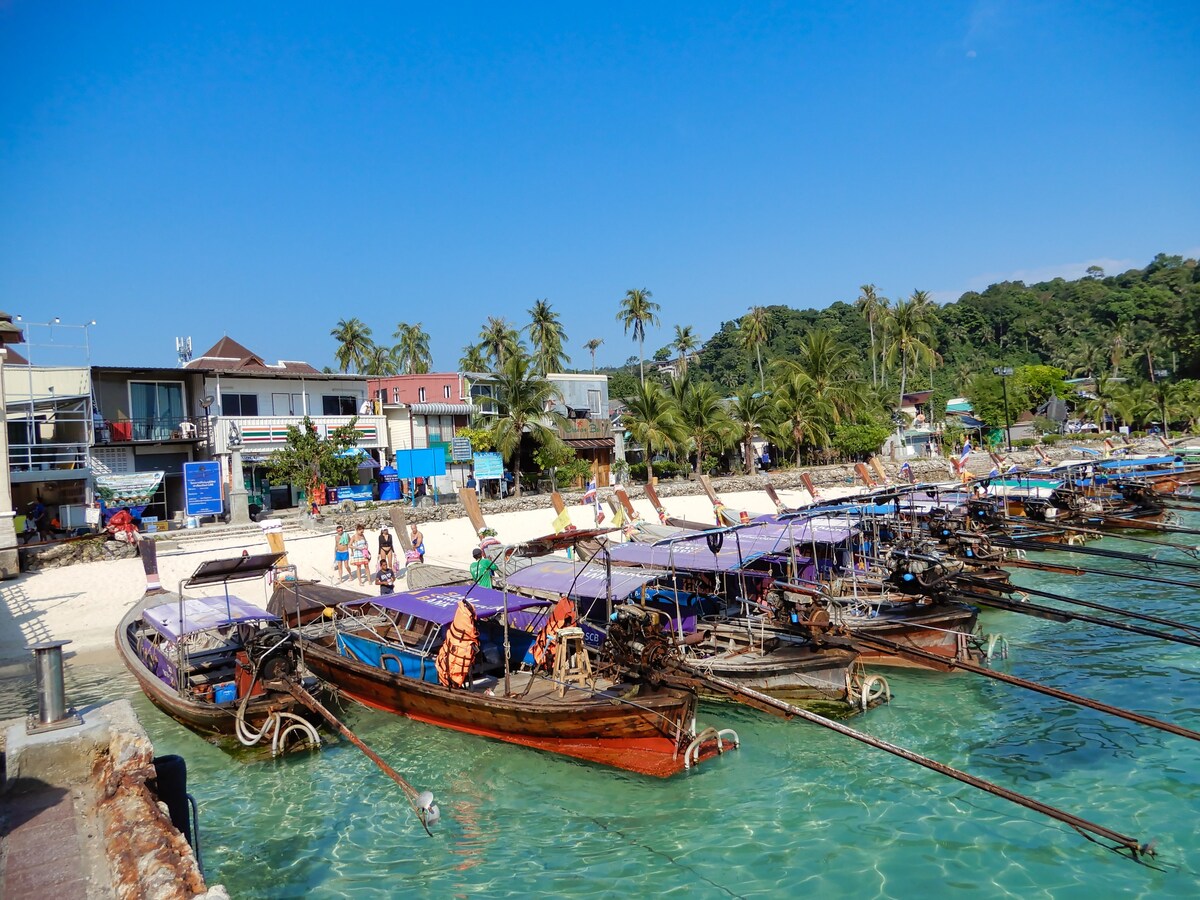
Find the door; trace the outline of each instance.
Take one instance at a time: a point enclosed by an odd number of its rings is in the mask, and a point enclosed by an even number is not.
[[[292,395],[289,393],[272,393],[272,416],[289,416],[293,415],[292,404]]]

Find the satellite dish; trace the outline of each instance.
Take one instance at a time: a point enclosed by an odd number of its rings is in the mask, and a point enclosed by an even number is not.
[[[199,400],[201,407],[207,410],[215,403],[215,397],[211,395],[207,395]]]

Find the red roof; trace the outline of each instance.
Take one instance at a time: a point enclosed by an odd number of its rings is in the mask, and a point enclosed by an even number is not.
[[[226,335],[202,355],[189,361],[183,368],[213,370],[257,372],[277,372],[297,374],[322,374],[318,370],[306,362],[282,360],[273,365],[266,363],[262,358]]]

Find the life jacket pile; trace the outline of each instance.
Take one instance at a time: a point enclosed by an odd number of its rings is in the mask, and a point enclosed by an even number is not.
[[[446,637],[437,655],[435,663],[439,681],[443,686],[464,688],[469,682],[471,669],[480,643],[476,621],[476,613],[472,605],[465,599],[460,600],[453,619],[447,631]]]
[[[552,667],[556,646],[553,642],[553,638],[561,628],[575,626],[578,621],[575,605],[568,597],[561,596],[536,638],[531,653],[538,668],[548,669]]]

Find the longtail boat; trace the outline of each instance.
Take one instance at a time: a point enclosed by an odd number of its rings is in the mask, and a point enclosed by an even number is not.
[[[551,604],[472,585],[468,588],[438,587],[342,603],[330,615],[296,630],[308,668],[343,694],[367,706],[438,726],[654,776],[667,777],[737,744],[735,735],[708,730],[695,734],[696,693],[623,678],[623,673],[608,671],[571,684],[541,672],[531,655],[539,636],[510,621],[516,613],[539,613],[549,625]]]

